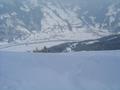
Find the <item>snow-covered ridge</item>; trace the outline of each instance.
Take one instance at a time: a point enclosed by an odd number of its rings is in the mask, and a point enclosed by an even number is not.
[[[79,12],[81,12],[81,8],[77,5],[65,4],[63,4],[63,1],[58,0],[52,1],[54,0],[39,0],[41,1],[35,0],[30,0],[21,1],[15,0],[13,4],[12,5],[8,3],[7,4],[1,3],[2,7],[0,8],[6,11],[5,12],[0,14],[1,19],[0,19],[2,23],[0,27],[1,28],[0,30],[1,38],[0,36],[1,41],[5,41],[12,42],[12,41],[29,39],[29,40],[33,39],[33,40],[37,38],[38,39],[61,39],[70,39],[72,38],[81,40],[81,37],[83,39],[91,39],[101,37],[110,34],[110,33],[106,28],[100,27],[100,24],[95,22],[95,18],[97,17],[91,16],[91,18],[87,17],[93,22],[91,23],[95,25],[89,25],[87,21],[86,22],[85,17],[84,15],[80,16]],[[14,7],[15,9],[15,10],[13,9]],[[16,6],[17,4],[17,8]]]
[[[86,22],[82,16],[80,17],[82,18],[79,18],[79,14],[78,13],[80,10],[81,9],[77,6],[73,6],[73,7],[68,5],[68,6],[63,5],[62,2],[58,1],[51,1],[46,3],[46,0],[45,3],[43,5],[42,10],[43,14],[43,18],[41,22],[41,31],[48,34],[48,37],[50,33],[51,37],[54,37],[55,36],[59,38],[59,35],[64,35],[60,38],[64,38],[66,37],[71,38],[75,38],[80,40],[82,37],[85,38],[87,37],[87,39],[91,39],[95,37],[105,36],[106,35],[110,34],[106,29],[102,28],[99,27],[99,24],[98,26],[96,22],[96,26],[92,26],[84,25],[84,22]],[[69,37],[70,35],[71,37]],[[52,34],[54,35],[51,35]],[[89,37],[90,36],[92,37]]]

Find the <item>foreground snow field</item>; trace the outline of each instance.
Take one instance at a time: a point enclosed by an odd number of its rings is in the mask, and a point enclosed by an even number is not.
[[[82,52],[78,53],[58,54],[42,54],[22,53],[18,53],[0,52],[0,90],[120,90],[120,51],[105,51],[103,52]]]

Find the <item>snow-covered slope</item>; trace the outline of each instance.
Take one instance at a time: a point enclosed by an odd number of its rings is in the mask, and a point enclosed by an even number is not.
[[[78,41],[69,42],[54,46],[47,49],[48,52],[51,53],[56,53],[60,52],[58,53],[65,52],[70,52],[85,51],[94,51],[109,50],[120,50],[120,34],[114,34],[116,35],[112,35],[97,39],[93,40]],[[43,48],[42,50],[38,50],[38,52],[42,52]]]
[[[93,39],[98,38],[103,36],[108,35],[111,33],[106,30],[107,29],[100,28],[96,26],[95,27],[93,26],[90,27],[86,25],[84,25],[84,20],[80,19],[79,16],[78,11],[81,9],[77,6],[70,6],[69,3],[67,7],[66,3],[64,6],[63,2],[59,1],[60,0],[57,0],[53,1],[43,1],[42,8],[43,17],[41,21],[41,32],[34,32],[36,33],[29,38],[30,40],[33,39],[39,39],[37,38],[44,39],[67,39],[80,40]],[[81,17],[82,19],[82,16]]]
[[[56,53],[71,52],[86,51],[94,51],[98,50],[96,51],[107,50],[120,50],[120,34],[112,34],[114,35],[109,35],[105,37],[99,38],[100,39],[85,40],[81,41],[76,39],[77,40],[71,39],[72,40],[67,39],[51,40],[43,40],[45,39],[41,40],[35,41],[34,40],[26,43],[27,42],[21,43],[13,43],[9,44],[5,43],[1,45],[0,46],[0,51],[7,51],[22,52],[32,52],[34,51],[39,53],[42,52],[40,53],[45,53],[46,51],[44,51],[44,47],[48,48],[47,49],[47,54],[48,53]]]
[[[108,35],[115,33],[113,34],[120,32],[120,17],[119,19],[120,13],[120,1],[118,0],[106,0],[108,1],[100,0],[71,0],[0,0],[0,45],[5,46],[11,45],[15,43],[18,44],[35,42],[39,42],[45,40],[77,40],[81,41],[91,39],[95,39]],[[31,48],[35,48],[34,46]]]
[[[80,2],[83,3],[81,2],[83,1],[78,1],[79,3],[77,4],[73,4],[74,1],[53,0],[20,0],[22,1],[16,0],[10,1],[4,0],[0,0],[0,24],[1,22],[0,29],[0,41],[6,41],[10,42],[19,40],[23,42],[23,40],[27,40],[26,39],[30,41],[32,38],[32,40],[39,39],[72,39],[70,38],[82,40],[85,39],[91,39],[96,38],[110,34],[110,33],[106,25],[108,23],[101,23],[97,22],[97,16],[91,15],[87,15],[87,11],[89,11],[89,13],[93,13],[90,11],[89,10],[89,5],[85,11],[84,9],[81,4],[79,5]],[[115,8],[114,7],[110,8],[108,14],[107,12],[107,16],[111,18],[112,16],[112,22],[109,23],[111,26],[114,18],[114,22],[117,16],[113,16],[115,15],[111,14],[115,12],[119,17],[119,7],[113,11],[110,11]],[[85,13],[86,11],[86,15]]]
[[[120,51],[111,51],[107,52],[82,52],[78,53],[60,54],[42,54],[22,53],[18,53],[0,52],[0,90],[52,90],[101,90],[119,90],[120,88]]]

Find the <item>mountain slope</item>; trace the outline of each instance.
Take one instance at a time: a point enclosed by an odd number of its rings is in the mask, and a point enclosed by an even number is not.
[[[120,50],[120,34],[116,34],[118,35],[112,35],[98,39],[93,40],[89,40],[77,42],[70,42],[58,45],[48,48],[48,52],[50,53],[65,52],[70,52],[74,51],[72,52],[81,51],[94,51],[109,50]],[[37,52],[41,52],[43,51],[39,51]]]
[[[8,1],[4,0],[0,0],[0,41],[6,41],[10,42],[19,40],[22,41],[27,39],[31,40],[38,39],[53,39],[65,38],[69,39],[74,36],[76,36],[76,38],[74,39],[81,37],[86,39],[86,35],[91,37],[87,38],[87,39],[91,38],[90,39],[101,37],[112,33],[116,33],[119,32],[119,16],[120,10],[118,0],[114,1],[110,0],[106,1],[105,2],[104,4],[103,1],[98,0],[96,1],[83,1],[79,0],[71,1],[65,0],[67,1],[59,0],[23,0],[19,1],[19,0]],[[95,8],[95,7],[100,4],[100,8]]]

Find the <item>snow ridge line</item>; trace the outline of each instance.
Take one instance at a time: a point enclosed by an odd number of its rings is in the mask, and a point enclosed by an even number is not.
[[[3,46],[2,44],[0,47],[0,49],[2,49],[16,46],[29,45],[42,43],[53,42],[62,42],[60,41],[67,42],[79,42],[81,40],[45,40],[43,41],[37,41],[25,43],[16,43],[8,44]]]

